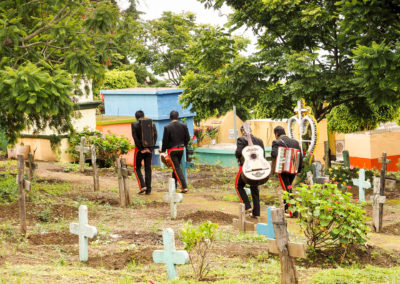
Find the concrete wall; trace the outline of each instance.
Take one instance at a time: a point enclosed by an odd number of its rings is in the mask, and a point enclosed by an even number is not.
[[[67,151],[69,146],[68,139],[66,138],[62,138],[58,147],[54,151],[51,147],[50,139],[34,138],[18,138],[18,144],[30,145],[30,150],[32,154],[34,153],[35,160],[42,161],[59,161],[65,163],[74,161],[70,155]]]
[[[201,122],[200,124],[200,128],[206,129],[207,126],[218,127],[218,133],[216,139],[216,143],[236,143],[233,135],[232,135],[234,128],[234,121],[233,110],[224,115],[218,118],[211,118]],[[242,120],[236,115],[237,132],[240,137],[240,133],[239,131],[242,124]],[[210,140],[207,136],[201,143],[203,145],[210,144]]]

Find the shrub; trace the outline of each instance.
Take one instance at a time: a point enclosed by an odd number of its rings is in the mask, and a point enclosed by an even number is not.
[[[353,182],[352,179],[358,179],[359,171],[360,169],[357,167],[350,166],[352,167],[334,166],[336,167],[329,168],[325,171],[329,175],[330,181],[331,183],[336,184],[337,184],[339,188],[344,188],[348,186],[353,186]],[[376,172],[373,170],[365,169],[365,176],[366,180],[369,180],[372,185],[373,179],[373,177],[376,176]]]
[[[195,276],[197,280],[202,280],[206,276],[209,271],[209,261],[207,257],[209,252],[213,246],[216,236],[218,225],[208,221],[196,227],[190,223],[186,223],[184,227],[181,232],[181,239],[185,244],[185,250],[187,250],[189,255],[191,265],[193,269]]]
[[[307,245],[314,250],[319,249],[333,248],[341,246],[346,247],[366,243],[368,227],[366,224],[368,218],[365,214],[365,210],[363,210],[363,203],[352,200],[350,193],[344,193],[333,184],[327,184],[323,185],[317,184],[312,186],[304,185],[296,188],[297,191],[289,201],[294,211],[299,212],[299,216],[298,221],[307,239]],[[284,195],[289,195],[286,191]]]
[[[85,137],[87,145],[96,145],[96,151],[97,159],[104,161],[104,167],[112,167],[115,161],[119,156],[127,153],[131,149],[135,147],[130,144],[129,140],[123,136],[119,137],[114,134],[106,134],[104,138],[101,132],[97,131],[90,131],[86,129],[83,132],[75,133],[69,137],[69,141],[70,145],[69,151],[74,158],[77,159],[79,158],[79,153],[75,149],[76,146],[80,145],[80,141],[81,137]]]
[[[12,175],[5,174],[4,176],[0,176],[0,204],[7,203],[11,203],[17,200],[18,198],[18,186],[17,186],[15,177],[11,176]]]

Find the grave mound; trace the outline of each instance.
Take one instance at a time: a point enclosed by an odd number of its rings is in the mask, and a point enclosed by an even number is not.
[[[49,222],[54,222],[61,218],[66,219],[70,219],[76,217],[76,213],[77,209],[72,206],[61,204],[44,205],[42,204],[35,204],[31,202],[26,202],[26,220],[31,221],[38,222],[43,221],[43,211],[48,208],[50,211],[48,215]],[[3,219],[7,220],[11,219],[19,219],[19,206],[17,202],[10,204],[0,204],[0,220]]]
[[[400,223],[396,223],[388,226],[383,227],[382,232],[383,233],[395,235],[400,235]]]
[[[184,221],[190,220],[194,223],[201,223],[206,221],[210,221],[214,223],[219,223],[217,224],[225,225],[232,224],[232,219],[237,216],[230,214],[225,213],[218,211],[204,211],[200,210],[193,213],[188,214],[180,218],[181,219],[186,220]]]
[[[157,245],[162,245],[162,236],[161,234],[144,232],[128,231],[120,231],[115,233],[120,237],[116,238],[119,240],[119,239],[131,241],[136,244]]]
[[[35,245],[60,245],[60,244],[64,245],[77,244],[79,240],[77,235],[73,235],[66,231],[64,232],[52,232],[37,234],[32,234],[28,236],[29,243]]]

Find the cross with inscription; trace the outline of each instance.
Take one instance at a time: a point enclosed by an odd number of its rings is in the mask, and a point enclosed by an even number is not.
[[[156,263],[162,263],[166,265],[167,269],[168,279],[172,280],[178,277],[176,270],[175,265],[180,264],[185,264],[189,262],[189,257],[188,253],[184,250],[177,251],[175,247],[175,241],[174,232],[171,228],[163,229],[163,242],[164,250],[155,250],[153,253],[153,261]]]
[[[80,205],[79,210],[79,223],[70,223],[70,232],[79,236],[79,253],[80,261],[87,261],[88,259],[88,238],[92,238],[97,235],[97,231],[96,227],[88,225],[88,209],[86,205]]]
[[[315,162],[313,163],[312,164],[312,168],[314,180],[315,183],[319,184],[323,184],[329,182],[329,177],[324,176],[320,176],[321,167],[320,163]]]
[[[166,202],[170,202],[171,213],[171,217],[172,219],[176,219],[177,215],[177,203],[178,203],[182,202],[183,198],[183,195],[180,193],[176,193],[175,180],[172,178],[170,178],[169,181],[168,186],[169,184],[169,192],[164,195],[164,199]]]
[[[85,154],[85,153],[89,153],[91,151],[90,147],[85,146],[86,144],[86,139],[85,137],[81,137],[80,145],[75,147],[75,150],[80,153],[80,160],[79,158],[80,166],[80,171],[83,172],[84,172]]]
[[[359,188],[359,200],[361,201],[365,201],[365,189],[371,188],[371,184],[370,182],[365,180],[365,171],[364,169],[360,169],[359,172],[359,178],[357,179],[352,179],[354,185],[358,186]]]

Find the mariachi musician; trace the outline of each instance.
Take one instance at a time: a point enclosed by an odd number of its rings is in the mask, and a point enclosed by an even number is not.
[[[302,166],[302,155],[300,146],[298,141],[294,139],[287,136],[283,127],[282,126],[278,126],[274,128],[274,133],[276,140],[273,141],[272,146],[271,157],[276,161],[278,154],[278,148],[280,147],[297,149],[300,150],[300,160],[299,167],[297,173],[301,172]],[[292,184],[295,178],[296,174],[287,172],[283,172],[277,175],[281,184],[282,189],[292,194]],[[288,210],[289,205],[284,199],[285,212],[289,211],[288,212],[289,216],[292,217],[294,213]],[[294,215],[298,215],[296,211]]]
[[[175,185],[179,184],[181,188],[181,193],[185,193],[188,191],[187,184],[182,171],[181,165],[181,161],[184,151],[184,147],[187,146],[190,139],[189,132],[186,124],[181,123],[179,120],[179,113],[174,110],[170,112],[170,123],[164,127],[163,139],[162,142],[162,152],[168,151],[166,152],[170,157],[173,163],[172,168],[173,169],[172,176],[175,180]]]

